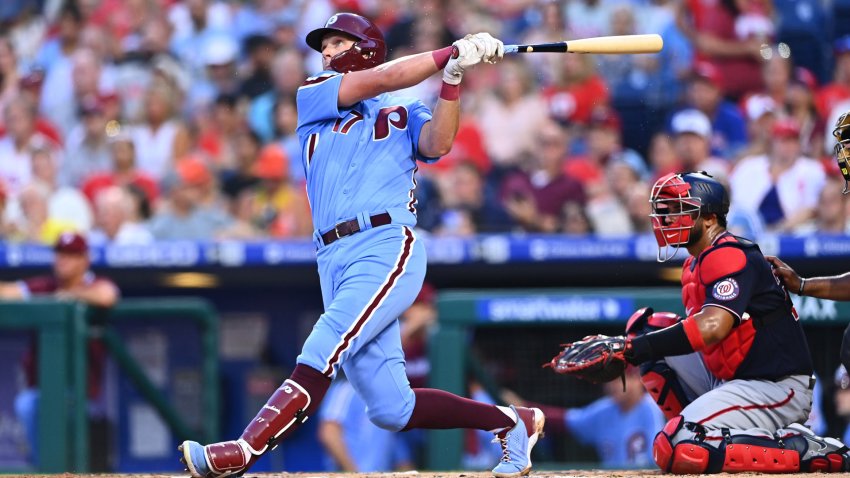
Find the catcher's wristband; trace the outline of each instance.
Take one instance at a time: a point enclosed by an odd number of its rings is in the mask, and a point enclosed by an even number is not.
[[[624,356],[628,362],[637,365],[650,361],[658,360],[669,356],[684,355],[694,352],[695,348],[691,343],[684,325],[685,320],[669,327],[642,335],[629,340]]]

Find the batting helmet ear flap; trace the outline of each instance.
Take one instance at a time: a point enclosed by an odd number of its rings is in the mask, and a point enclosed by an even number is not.
[[[333,57],[329,65],[333,70],[344,73],[372,68],[385,62],[387,53],[386,43],[383,34],[375,24],[363,16],[351,13],[339,13],[332,16],[326,23],[324,27],[313,30],[305,38],[307,45],[318,52],[322,53],[322,41],[325,36],[331,33],[342,33],[352,37],[356,40],[352,48]]]

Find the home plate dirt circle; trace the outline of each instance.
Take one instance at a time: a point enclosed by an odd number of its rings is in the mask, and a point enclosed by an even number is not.
[[[417,478],[492,478],[493,474],[486,472],[413,472],[398,473],[251,473],[247,473],[243,478]],[[605,477],[620,478],[658,477],[662,475],[658,470],[543,470],[531,472],[530,478],[598,478]],[[4,474],[3,478],[13,477],[42,478],[189,478],[188,474],[170,472],[166,473],[130,474],[73,474],[69,473],[48,475],[38,474]],[[712,476],[732,478],[763,477],[766,475],[756,473],[740,473],[730,474],[722,473]],[[782,477],[797,478],[812,478],[812,473],[795,473],[778,475]],[[664,475],[671,478],[678,475]],[[705,475],[691,475],[695,476],[707,476]]]

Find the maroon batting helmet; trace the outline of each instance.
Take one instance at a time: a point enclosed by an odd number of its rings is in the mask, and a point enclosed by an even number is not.
[[[352,48],[336,55],[331,59],[330,66],[333,70],[342,73],[372,68],[383,63],[386,59],[386,45],[383,34],[377,26],[365,17],[351,13],[339,13],[332,16],[326,23],[324,27],[313,30],[306,37],[306,44],[318,52],[322,53],[322,40],[328,33],[344,33],[357,39]]]

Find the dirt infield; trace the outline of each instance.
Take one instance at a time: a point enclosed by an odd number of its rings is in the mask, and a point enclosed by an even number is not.
[[[245,478],[492,478],[492,474],[483,472],[416,472],[394,473],[270,473],[245,474]],[[556,471],[544,470],[530,474],[530,478],[588,478],[611,477],[658,477],[662,474],[656,470],[570,470]],[[7,475],[2,477],[53,478],[183,478],[188,478],[187,474],[172,473],[150,474],[75,474],[66,473],[61,475],[39,475],[31,474]],[[714,476],[742,478],[753,477],[766,475],[755,473],[738,473],[733,475],[723,473]],[[783,477],[795,478],[812,477],[811,473],[782,474]]]

